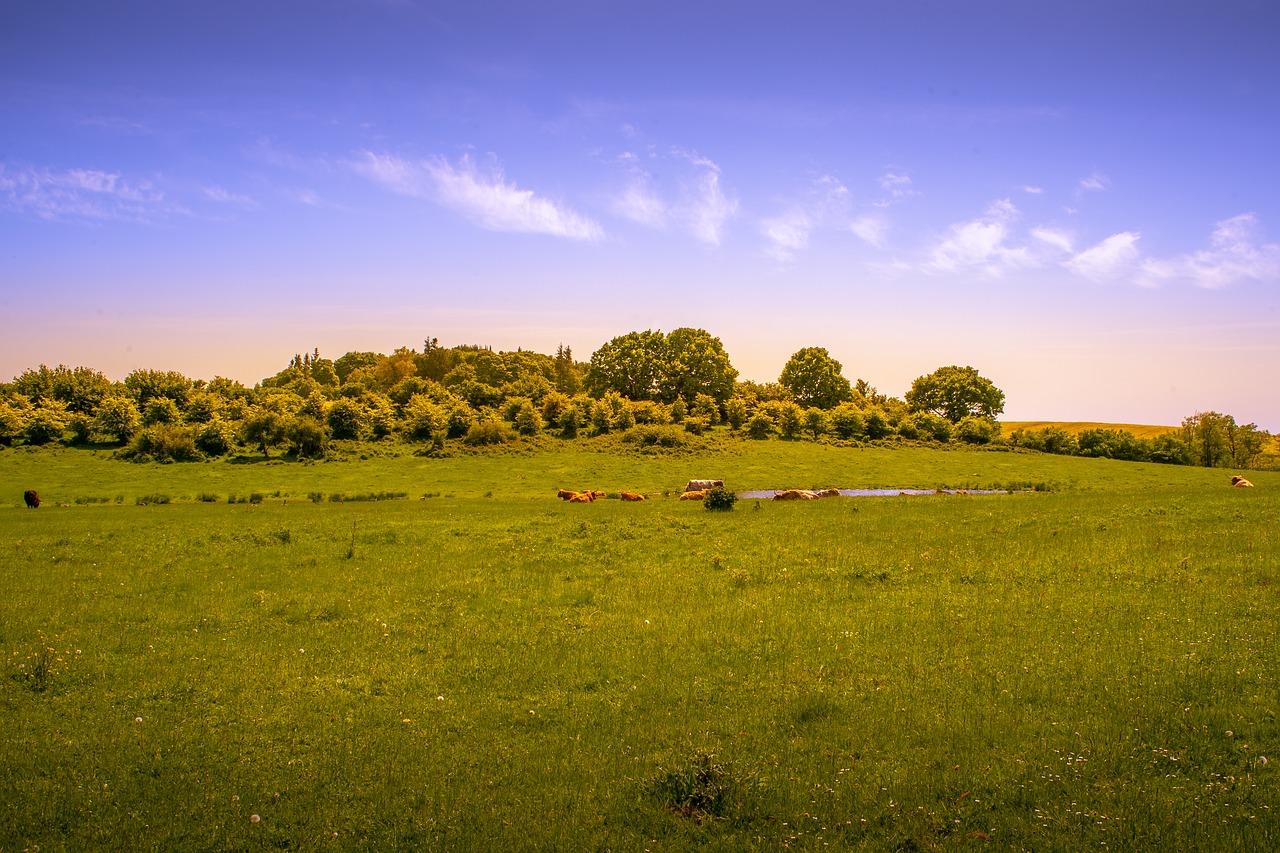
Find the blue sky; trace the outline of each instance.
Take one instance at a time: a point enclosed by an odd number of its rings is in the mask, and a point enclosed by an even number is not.
[[[1280,6],[1267,2],[868,2],[432,3],[409,0],[313,0],[309,2],[6,2],[0,16],[0,377],[44,363],[90,364],[118,379],[139,366],[255,381],[282,368],[295,352],[419,347],[423,338],[552,352],[565,343],[581,358],[626,331],[697,326],[718,335],[744,378],[773,381],[797,348],[823,345],[856,377],[900,397],[914,378],[946,364],[974,365],[1007,393],[1006,418],[1166,423],[1209,409],[1280,431],[1280,215],[1277,131],[1280,124]]]

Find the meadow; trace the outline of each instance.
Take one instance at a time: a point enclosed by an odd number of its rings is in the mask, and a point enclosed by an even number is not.
[[[324,463],[127,464],[84,449],[0,449],[0,648],[7,658],[0,688],[0,850],[581,850],[789,849],[1258,850],[1280,846],[1279,546],[1275,523],[1280,473],[1250,472],[1257,489],[1231,489],[1222,470],[976,450],[854,448],[774,441],[731,443],[693,453],[647,455],[587,444],[440,458],[389,455]],[[674,499],[689,477],[723,477],[732,488],[1013,488],[1013,494],[834,499],[802,504],[743,500],[729,513]],[[649,502],[571,505],[555,499],[557,487],[646,491]],[[21,490],[36,487],[47,502],[36,512],[21,508]]]

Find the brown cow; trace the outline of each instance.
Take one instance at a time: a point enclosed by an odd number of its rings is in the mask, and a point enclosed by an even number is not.
[[[586,493],[581,493],[575,494],[570,498],[568,499],[570,503],[588,503],[593,502],[593,498],[590,492]]]
[[[25,490],[23,496],[27,508],[39,508],[41,502],[41,498],[35,490]]]
[[[626,491],[620,491],[619,496],[622,501],[643,501],[647,498],[642,494],[634,493]]]
[[[607,493],[603,491],[595,490],[587,490],[585,493],[591,496],[593,500],[600,499],[607,497]]]
[[[793,489],[783,491],[776,493],[772,499],[785,501],[790,500],[815,500],[819,497],[816,493],[806,490],[797,490]]]
[[[707,496],[709,489],[704,489],[702,490],[698,490],[688,491],[682,494],[679,499],[682,500],[704,500]]]
[[[840,490],[832,488],[814,492],[815,496],[819,498],[837,497],[841,496]]]
[[[1236,487],[1255,487],[1250,481],[1239,475],[1233,475],[1231,478],[1232,485]]]
[[[559,489],[557,493],[557,497],[563,500],[569,500],[578,493],[573,491],[563,489]]]

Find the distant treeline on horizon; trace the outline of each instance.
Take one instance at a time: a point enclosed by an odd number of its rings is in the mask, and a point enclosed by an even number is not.
[[[349,352],[332,361],[315,351],[293,355],[285,368],[251,388],[228,379],[194,380],[174,371],[137,369],[117,383],[91,367],[38,366],[0,385],[0,445],[113,445],[124,458],[188,461],[255,450],[266,458],[276,449],[291,458],[321,458],[346,441],[404,442],[440,454],[453,442],[472,446],[546,438],[571,439],[613,435],[637,447],[674,447],[723,437],[891,444],[896,442],[959,443],[975,446],[1212,467],[1277,467],[1269,433],[1218,412],[1197,412],[1166,433],[1145,436],[1099,424],[1077,430],[1056,424],[1004,433],[997,419],[1004,409],[1004,393],[972,367],[946,366],[916,379],[902,398],[887,396],[861,379],[851,382],[824,347],[805,347],[790,357],[776,382],[740,381],[719,339],[698,328],[670,332],[632,332],[612,339],[582,363],[562,344],[552,356],[524,350],[501,352],[475,345],[445,347],[428,337],[420,351],[402,346],[391,353]]]

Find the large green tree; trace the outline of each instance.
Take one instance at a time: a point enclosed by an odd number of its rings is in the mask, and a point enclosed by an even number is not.
[[[814,407],[825,410],[831,409],[843,402],[851,401],[854,397],[850,381],[842,375],[842,364],[831,357],[826,349],[821,347],[806,347],[793,354],[784,367],[778,382],[788,391],[795,403],[807,408]]]
[[[923,411],[934,413],[955,424],[970,416],[994,420],[1004,409],[1004,393],[972,367],[947,366],[916,379],[905,396],[910,410],[914,412]]]
[[[614,338],[605,344],[592,355],[586,378],[586,387],[593,396],[601,397],[611,390],[631,400],[660,399],[663,381],[669,356],[667,338],[661,331],[633,332]]]
[[[722,404],[732,395],[738,372],[732,366],[720,339],[701,329],[679,328],[666,335],[668,359],[662,381],[662,397],[665,402],[673,402],[678,398],[692,405],[700,393]]]

